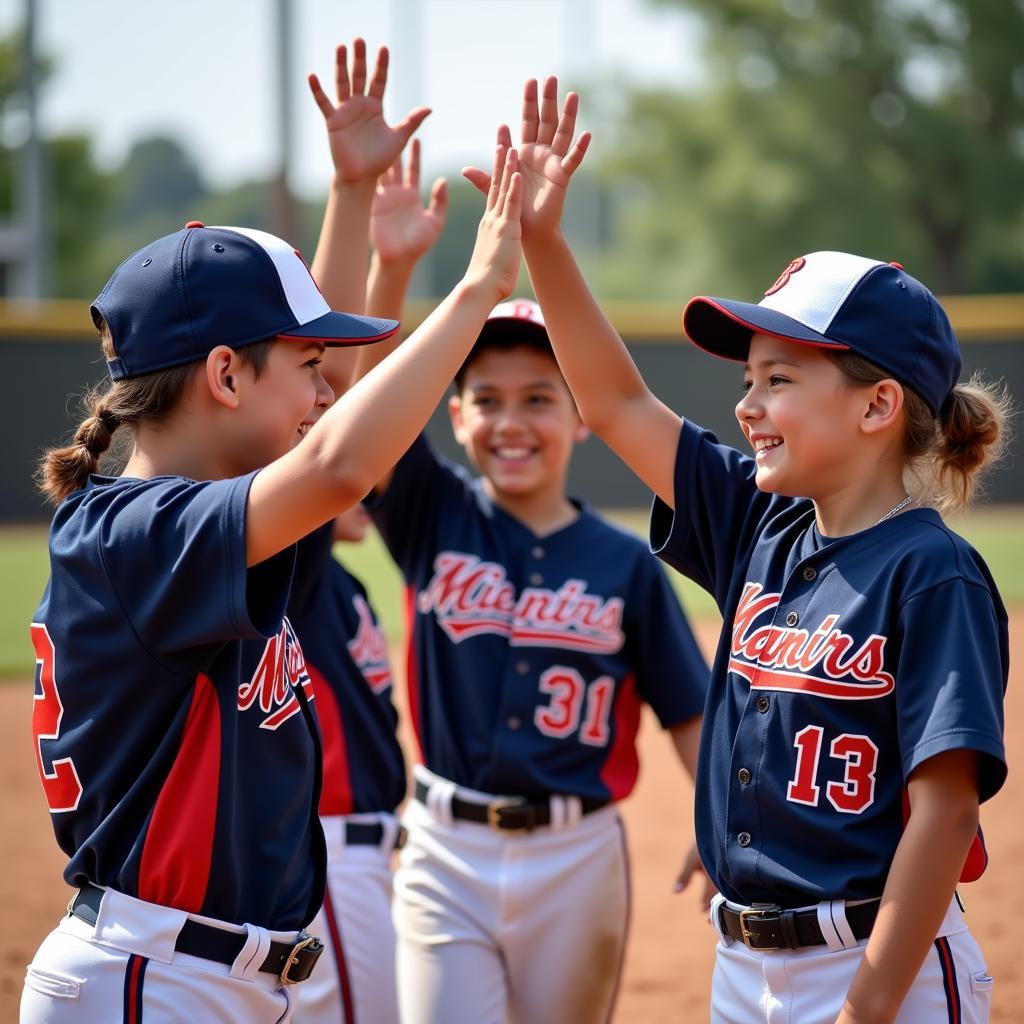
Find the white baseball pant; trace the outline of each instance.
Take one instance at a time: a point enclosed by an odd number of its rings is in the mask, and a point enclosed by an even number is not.
[[[717,910],[723,898],[718,894],[712,902],[711,919],[719,935],[712,985],[711,1024],[834,1024],[869,940],[855,940],[844,917],[842,900],[820,905],[829,911],[824,918],[837,924],[828,945],[767,952],[752,950],[724,934],[719,926]],[[992,986],[980,948],[969,932],[958,902],[954,897],[928,955],[896,1019],[895,1024],[983,1024],[988,1021]],[[743,909],[730,902],[731,909]]]
[[[429,807],[415,800],[408,804],[403,820],[409,834],[395,878],[394,918],[398,940],[398,987],[402,1024],[603,1024],[611,1018],[621,971],[630,912],[629,869],[623,826],[614,804],[582,817],[575,798],[559,798],[555,823],[532,831],[498,831],[485,825],[450,818],[450,795],[485,803],[489,796],[455,786],[417,767],[416,776],[431,785]]]
[[[392,879],[391,859],[398,830],[397,820],[389,814],[354,815],[321,817],[327,844],[328,863],[325,905],[308,930],[324,942],[325,949],[312,976],[298,987],[294,1024],[398,1024],[398,1010],[395,977],[395,935],[391,917]],[[383,824],[384,837],[380,845],[346,845],[345,822]]]
[[[20,1011],[20,1024],[179,1024],[183,1021],[207,1024],[236,1024],[240,1021],[280,1024],[290,1020],[295,987],[283,988],[277,976],[257,969],[266,957],[271,941],[296,942],[296,933],[270,931],[250,925],[242,927],[145,902],[112,890],[105,891],[95,925],[69,915],[44,940],[27,970]],[[231,966],[174,951],[175,939],[187,918],[248,937]]]

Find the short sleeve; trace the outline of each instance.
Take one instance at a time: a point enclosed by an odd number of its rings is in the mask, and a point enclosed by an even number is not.
[[[674,471],[674,510],[655,496],[650,521],[650,547],[658,557],[711,593],[722,608],[737,559],[749,550],[766,516],[789,505],[807,503],[799,500],[768,495],[758,489],[755,482],[756,466],[754,460],[719,442],[713,434],[684,420],[679,438]]]
[[[703,713],[709,678],[709,669],[676,596],[662,568],[653,557],[644,553],[638,566],[632,591],[627,602],[627,639],[630,661],[635,673],[638,693],[651,707],[663,727],[668,728]]]
[[[427,539],[434,535],[438,516],[447,490],[451,488],[451,471],[437,457],[426,438],[421,433],[396,465],[387,488],[382,493],[372,492],[364,504],[397,565],[407,579],[412,576]]]
[[[246,564],[246,505],[253,474],[221,481],[196,482],[177,478],[159,478],[125,488],[113,488],[110,498],[88,503],[100,514],[93,524],[109,583],[143,646],[155,656],[240,638],[254,639],[269,636],[279,628],[287,600],[294,557],[293,546],[249,570]]]
[[[334,520],[331,520],[299,541],[296,547],[295,564],[289,600],[289,614],[301,614],[317,596],[328,566],[333,546]]]
[[[958,577],[933,587],[907,600],[899,611],[900,649],[896,677],[896,694],[902,765],[904,779],[926,759],[951,749],[969,749],[979,752],[979,800],[986,800],[997,792],[1007,776],[1003,738],[1003,701],[1008,669],[1008,640],[1006,619],[987,587]]]

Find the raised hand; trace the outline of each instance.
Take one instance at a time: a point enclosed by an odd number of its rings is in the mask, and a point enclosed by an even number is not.
[[[541,102],[538,106],[538,82],[534,79],[527,81],[524,89],[521,138],[518,152],[520,169],[524,184],[522,223],[524,240],[558,231],[570,178],[581,163],[591,140],[590,132],[584,132],[574,141],[579,102],[577,94],[569,93],[566,97],[559,117],[557,98],[557,79],[552,75],[545,80]],[[490,187],[491,179],[486,172],[476,168],[464,168],[463,175],[483,192]],[[503,141],[511,146],[510,135]]]
[[[448,205],[447,183],[443,177],[434,182],[428,207],[424,209],[421,203],[419,187],[420,177],[420,144],[418,139],[413,139],[407,164],[403,174],[402,155],[379,178],[373,201],[369,236],[381,262],[418,259],[434,245],[444,227]]]
[[[382,101],[386,85],[389,55],[385,46],[380,48],[367,92],[366,42],[358,38],[353,43],[352,65],[350,74],[346,45],[337,46],[335,70],[337,106],[327,97],[315,73],[308,76],[311,92],[324,118],[336,173],[343,183],[373,182],[395,162],[411,136],[431,111],[426,107],[415,108],[400,124],[391,127],[384,121]]]
[[[480,223],[476,243],[464,279],[470,285],[492,286],[496,290],[495,303],[511,294],[518,278],[522,252],[521,244],[522,236],[520,220],[522,209],[523,179],[518,170],[518,159],[516,150],[503,140],[509,138],[507,125],[499,129],[494,164],[490,177],[485,211]]]

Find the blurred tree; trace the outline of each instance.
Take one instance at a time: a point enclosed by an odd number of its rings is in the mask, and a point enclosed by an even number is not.
[[[898,260],[940,292],[1017,290],[1024,275],[1024,251],[1019,244],[1024,223],[1024,2],[991,0],[653,0],[663,6],[692,10],[704,17],[707,89],[686,95],[646,89],[629,96],[621,130],[602,166],[616,194],[616,252],[604,266],[603,289],[628,297],[688,293],[695,288],[755,296],[793,255],[822,248],[846,249]]]
[[[111,220],[115,227],[133,223],[151,216],[169,217],[176,216],[205,193],[198,167],[191,156],[178,141],[164,136],[154,136],[134,142],[115,179],[115,198],[111,212]]]
[[[109,196],[107,177],[95,164],[90,140],[81,134],[66,134],[46,139],[45,146],[50,178],[50,227],[52,232],[53,290],[56,296],[81,296],[93,294],[91,267],[100,225],[104,222]],[[16,218],[14,185],[19,149],[24,143],[25,127],[20,92],[21,68],[24,52],[20,30],[0,38],[0,220],[11,220]],[[40,82],[45,82],[52,72],[52,61],[44,56],[40,61]]]

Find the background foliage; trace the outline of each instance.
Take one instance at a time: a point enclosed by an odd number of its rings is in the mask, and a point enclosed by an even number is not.
[[[603,298],[677,300],[699,290],[756,297],[794,254],[833,247],[898,260],[941,293],[1018,291],[1024,270],[1024,0],[650,0],[652,4],[697,12],[704,30],[702,87],[688,94],[597,80],[584,87],[608,100],[585,173],[574,186],[570,231]],[[194,157],[172,138],[140,138],[119,168],[99,169],[84,135],[50,138],[56,295],[91,298],[126,253],[191,219],[269,227],[269,183],[251,180],[221,193],[207,187]],[[461,273],[478,217],[479,199],[453,170],[450,226],[417,281],[419,294],[443,293]],[[18,39],[0,39],[0,124],[5,150],[0,165],[0,217],[11,212],[12,145],[17,142]],[[298,245],[312,255],[322,204],[302,203]]]

